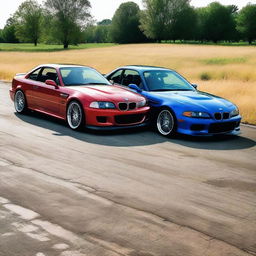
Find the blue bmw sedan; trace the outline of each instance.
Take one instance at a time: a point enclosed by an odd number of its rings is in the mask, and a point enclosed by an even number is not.
[[[147,98],[152,110],[152,114],[151,119],[157,130],[162,136],[172,136],[178,132],[184,134],[197,136],[202,135],[231,134],[236,135],[240,133],[240,126],[241,118],[237,106],[225,99],[197,90],[197,86],[189,83],[187,80],[175,71],[165,68],[146,66],[140,66],[135,65],[131,66],[124,66],[116,69],[105,76],[112,83],[127,87]]]

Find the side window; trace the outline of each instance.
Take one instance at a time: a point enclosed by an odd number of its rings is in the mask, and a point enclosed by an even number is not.
[[[49,79],[49,80],[53,80],[54,81],[58,84],[59,84],[59,80],[58,78],[57,71],[53,68],[43,68],[43,71],[39,75],[37,80],[41,82],[44,82]]]
[[[36,70],[29,74],[31,75],[28,76],[28,80],[29,79],[36,81],[38,77],[39,71],[40,73],[41,68],[40,68]]]
[[[114,83],[121,84],[121,78],[123,71],[124,70],[119,70],[117,71],[113,74],[110,76],[108,80],[112,80]]]
[[[135,84],[139,87],[141,88],[143,87],[142,82],[142,81],[138,72],[133,70],[125,70],[121,84],[125,86],[128,86],[130,84]]]

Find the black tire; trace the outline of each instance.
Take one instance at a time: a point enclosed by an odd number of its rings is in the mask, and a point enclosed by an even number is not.
[[[26,113],[27,111],[27,103],[25,94],[21,90],[17,90],[15,93],[14,98],[14,106],[17,113],[22,114]]]
[[[173,112],[168,108],[162,108],[157,114],[155,120],[155,126],[157,130],[157,132],[166,137],[171,137],[175,136],[177,127],[177,123],[176,118]]]
[[[82,130],[83,126],[84,128],[84,123],[85,117],[83,109],[81,105],[78,101],[72,100],[68,105],[66,113],[66,119],[69,127],[73,130]]]

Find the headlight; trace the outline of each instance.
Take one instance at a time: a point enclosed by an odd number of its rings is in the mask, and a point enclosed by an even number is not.
[[[200,118],[209,119],[210,117],[210,115],[209,114],[205,112],[191,111],[186,111],[188,112],[183,112],[183,116],[194,118]]]
[[[239,115],[239,109],[238,108],[234,109],[232,112],[231,110],[230,117],[233,117]]]
[[[146,106],[147,102],[145,99],[137,103],[137,107],[140,108]]]
[[[90,106],[91,108],[104,109],[114,109],[116,108],[114,104],[115,103],[109,102],[91,102]]]

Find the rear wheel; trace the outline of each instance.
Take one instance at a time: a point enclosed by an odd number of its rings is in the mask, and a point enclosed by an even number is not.
[[[26,98],[24,94],[21,90],[17,90],[19,91],[16,91],[14,98],[14,106],[17,113],[25,113],[27,109],[27,107]]]
[[[170,137],[174,135],[176,131],[176,119],[174,115],[170,110],[170,109],[165,108],[160,111],[159,112],[156,119],[156,126],[157,130],[161,135]]]
[[[74,130],[78,130],[82,128],[84,123],[84,113],[82,108],[80,104],[76,101],[71,101],[69,105],[68,104],[67,113],[67,121],[70,128]]]

